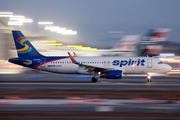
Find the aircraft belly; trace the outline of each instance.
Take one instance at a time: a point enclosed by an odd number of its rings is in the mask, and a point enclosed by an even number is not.
[[[148,72],[147,69],[148,68],[138,66],[132,67],[133,66],[129,67],[126,67],[125,69],[125,73],[123,74],[144,74]]]
[[[69,74],[76,74],[78,72],[78,68],[75,66],[62,66],[62,67],[58,69],[59,74],[60,73]]]

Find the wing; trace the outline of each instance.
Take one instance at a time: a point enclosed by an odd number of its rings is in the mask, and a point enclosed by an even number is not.
[[[70,58],[73,63],[79,65],[77,66],[84,67],[86,70],[87,68],[89,72],[93,71],[98,72],[104,72],[108,70],[112,70],[112,68],[102,68],[104,67],[93,66],[80,63],[82,62],[77,62],[72,56],[72,55],[68,52]]]

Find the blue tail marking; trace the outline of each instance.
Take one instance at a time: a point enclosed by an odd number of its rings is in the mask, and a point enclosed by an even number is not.
[[[25,57],[30,57],[35,56],[39,57],[42,56],[33,46],[26,38],[21,32],[22,31],[12,31],[13,36],[15,44],[17,51],[18,57],[22,58]]]

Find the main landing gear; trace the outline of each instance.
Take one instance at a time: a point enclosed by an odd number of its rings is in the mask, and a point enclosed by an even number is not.
[[[147,77],[149,83],[150,81],[151,83],[151,75],[149,73]]]
[[[98,72],[94,72],[94,77],[92,79],[93,84],[94,83],[98,81],[97,76],[98,76]]]
[[[92,80],[92,82],[95,82],[93,83],[97,82],[98,79],[95,77],[93,77]]]

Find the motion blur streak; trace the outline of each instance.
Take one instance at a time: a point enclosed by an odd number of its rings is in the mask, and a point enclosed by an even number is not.
[[[119,119],[142,120],[151,119],[149,120],[160,119],[180,119],[180,55],[180,45],[179,41],[180,37],[180,17],[179,13],[180,9],[180,1],[156,0],[103,0],[105,1],[97,0],[55,0],[51,1],[15,0],[5,0],[0,2],[0,83],[0,118],[4,120],[9,119],[53,119],[110,119],[115,120]],[[27,38],[42,56],[67,56],[67,52],[73,53],[72,57],[76,63],[80,65],[79,74],[56,74],[28,68],[24,67],[8,62],[8,59],[17,57],[17,52],[13,40],[11,30],[20,30]],[[98,72],[97,77],[99,80],[96,85],[89,80],[95,75],[82,75],[81,73],[91,72],[95,69],[88,65],[88,72],[81,67],[85,61],[79,60],[81,56],[86,57],[89,61],[89,56],[103,56],[102,66],[106,68],[111,67],[113,64],[121,67],[133,63],[128,60],[122,61],[118,59],[110,62],[105,56],[123,57],[138,56],[149,58],[159,59],[159,65],[167,64],[171,66],[172,70],[165,74],[151,74],[152,82],[147,83],[147,75],[129,75],[123,74],[123,79],[106,79],[98,77],[106,77],[107,73]],[[54,61],[49,67],[60,67],[59,61]],[[25,61],[20,56],[19,63],[32,64],[29,60]],[[33,60],[40,63],[45,63],[47,59],[40,59],[34,58]],[[24,45],[21,52],[31,50]],[[68,70],[64,69],[62,70],[69,72],[73,69],[69,66]],[[131,69],[133,72],[136,66],[133,64]],[[71,60],[67,64],[74,64]],[[165,65],[162,69],[169,69]],[[160,67],[153,70],[159,71]],[[98,63],[90,63],[94,66]],[[151,67],[149,63],[149,66],[145,65],[144,67]],[[141,70],[140,66],[136,69]],[[121,75],[121,71],[117,71]],[[58,69],[54,72],[60,71]]]

